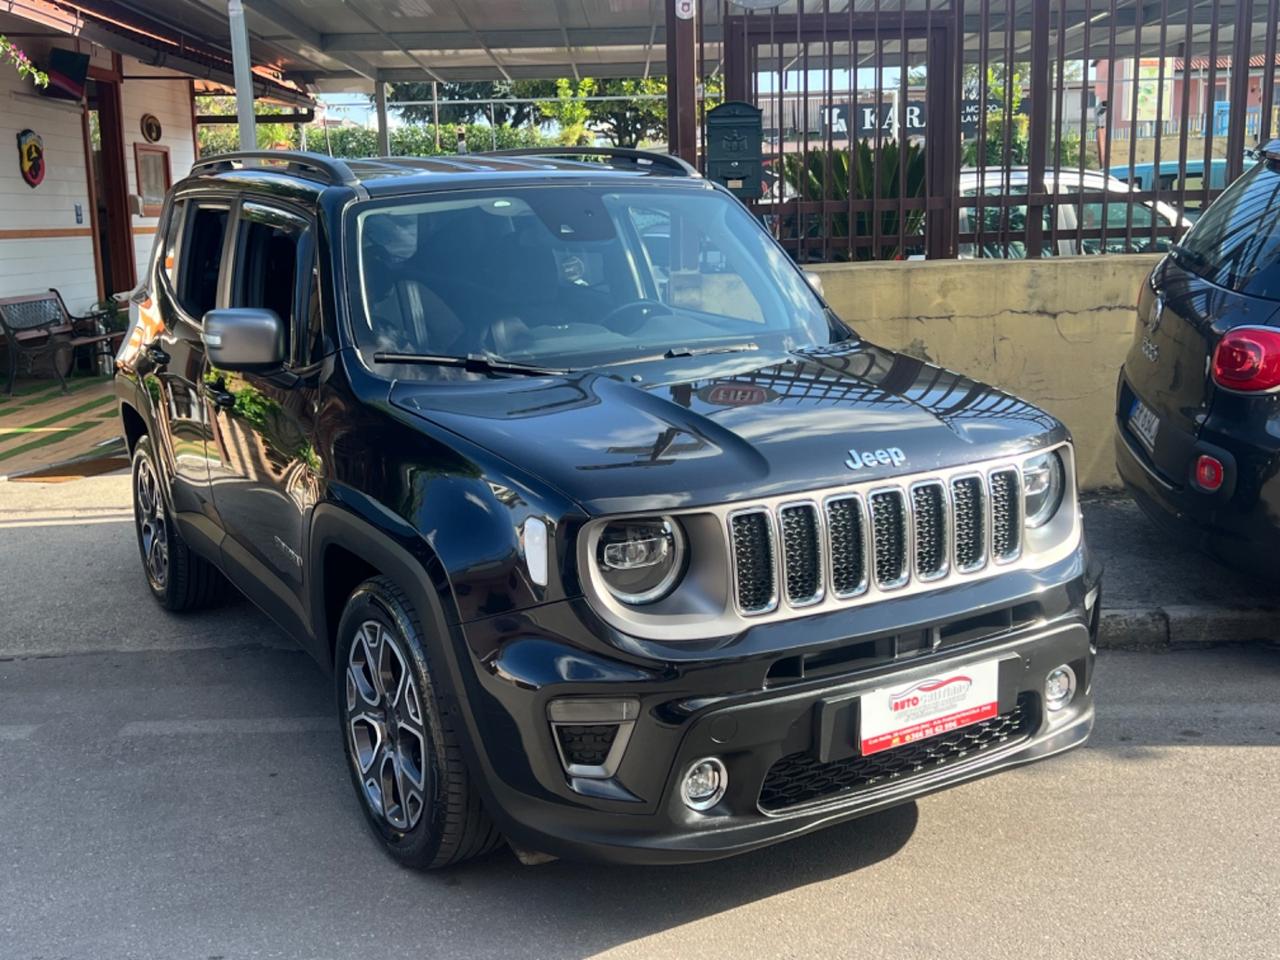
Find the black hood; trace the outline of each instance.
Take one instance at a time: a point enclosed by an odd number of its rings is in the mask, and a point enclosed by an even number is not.
[[[1065,438],[1066,431],[1054,418],[1024,401],[939,367],[858,340],[794,353],[694,357],[534,379],[507,377],[466,382],[399,381],[392,387],[391,402],[475,442],[549,483],[594,514],[723,503],[815,489],[950,466],[1017,453]]]

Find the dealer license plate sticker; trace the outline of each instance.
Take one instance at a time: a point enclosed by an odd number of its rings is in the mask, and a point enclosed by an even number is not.
[[[995,660],[948,670],[942,670],[922,679],[879,688],[861,698],[859,714],[860,753],[866,756],[952,731],[997,716],[999,662]]]
[[[1130,427],[1137,437],[1149,451],[1153,452],[1160,423],[1158,416],[1144,403],[1140,400],[1135,399],[1129,420]]]

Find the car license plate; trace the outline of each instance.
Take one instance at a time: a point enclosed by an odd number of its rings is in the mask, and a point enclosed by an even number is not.
[[[861,697],[859,713],[860,754],[866,756],[952,731],[997,716],[999,661],[993,660],[951,669],[944,669],[919,680],[899,683],[879,688]]]
[[[1129,418],[1129,427],[1149,451],[1153,452],[1160,423],[1158,416],[1144,403],[1139,399],[1135,399]]]

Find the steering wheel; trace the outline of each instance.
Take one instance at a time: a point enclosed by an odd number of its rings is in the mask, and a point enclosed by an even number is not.
[[[648,298],[642,298],[618,306],[608,311],[597,323],[619,334],[632,334],[650,317],[658,313],[667,313],[671,311],[664,303]],[[637,314],[633,319],[628,319],[631,314]]]

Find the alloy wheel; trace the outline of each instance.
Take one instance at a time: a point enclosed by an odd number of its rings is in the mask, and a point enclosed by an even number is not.
[[[402,641],[392,630],[377,621],[367,620],[360,625],[350,647],[345,681],[348,750],[359,771],[364,797],[371,810],[394,831],[406,832],[418,824],[425,806],[426,782],[426,738],[419,692]]]
[[[144,456],[139,458],[135,477],[136,517],[144,565],[148,576],[154,588],[162,592],[167,584],[169,568],[169,544],[167,520],[163,499],[154,469],[150,461]]]

